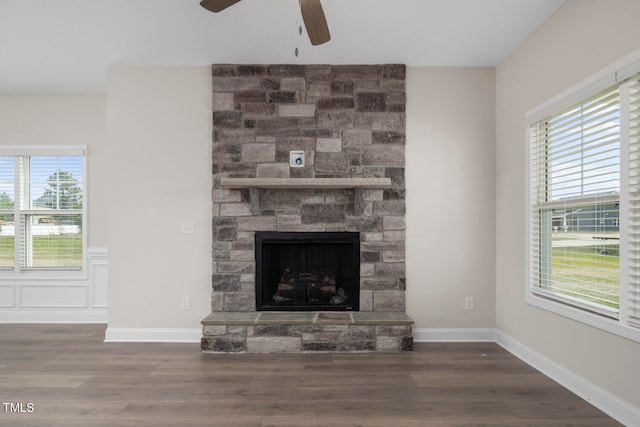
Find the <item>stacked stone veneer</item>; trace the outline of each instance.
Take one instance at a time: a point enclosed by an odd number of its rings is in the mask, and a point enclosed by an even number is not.
[[[213,270],[212,315],[203,321],[202,350],[237,351],[269,351],[277,338],[296,336],[307,344],[289,346],[301,350],[405,350],[410,348],[411,322],[405,315],[405,97],[405,65],[212,65],[213,137]],[[255,309],[255,256],[254,239],[256,231],[359,231],[361,236],[360,314],[354,313],[341,323],[340,316],[329,316],[330,322],[318,322],[319,318],[300,312],[302,323],[293,321],[271,325]],[[223,177],[264,178],[353,178],[384,177],[392,179],[390,188],[363,190],[359,208],[354,210],[354,189],[259,189],[259,215],[251,202],[250,189],[238,190],[221,187]],[[306,165],[301,168],[289,167],[289,152],[293,150],[304,150]],[[329,334],[321,326],[330,324],[329,329],[342,332]],[[354,336],[362,342],[338,346],[337,342],[354,342]],[[368,316],[363,324],[359,319],[365,312]],[[260,328],[253,327],[261,316]],[[271,343],[255,347],[256,342]],[[304,323],[317,326],[305,329]]]

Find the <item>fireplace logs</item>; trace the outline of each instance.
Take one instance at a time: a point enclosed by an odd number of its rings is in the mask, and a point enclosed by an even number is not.
[[[277,286],[277,290],[273,298],[274,303],[285,304],[343,304],[349,299],[343,287],[336,287],[336,278],[334,274],[324,270],[303,272],[293,271],[286,267]]]

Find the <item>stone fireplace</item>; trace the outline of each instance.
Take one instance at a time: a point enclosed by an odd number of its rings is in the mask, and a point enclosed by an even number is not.
[[[412,321],[405,315],[405,65],[212,65],[213,135],[212,171],[213,241],[212,313],[203,320],[202,350],[225,352],[371,351],[410,351]],[[308,240],[303,250],[299,239],[304,236]],[[347,239],[337,244],[338,235]]]

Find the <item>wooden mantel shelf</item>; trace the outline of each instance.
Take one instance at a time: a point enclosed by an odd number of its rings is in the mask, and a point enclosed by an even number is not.
[[[220,185],[225,188],[232,189],[250,189],[251,211],[253,215],[260,215],[259,198],[259,189],[355,189],[354,212],[357,215],[362,215],[364,208],[364,197],[363,190],[368,189],[381,189],[391,187],[391,178],[221,178]]]
[[[220,183],[222,187],[233,189],[244,189],[251,188],[274,189],[347,189],[351,188],[376,189],[391,187],[391,178],[222,178]]]

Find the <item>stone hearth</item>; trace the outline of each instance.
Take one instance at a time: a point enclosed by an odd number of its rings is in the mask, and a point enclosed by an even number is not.
[[[212,314],[203,320],[202,350],[207,351],[236,352],[304,351],[405,351],[411,349],[411,321],[405,314],[405,71],[405,65],[212,65],[213,135],[212,169],[213,173],[213,243]],[[256,312],[256,291],[255,234],[259,231],[305,232],[360,232],[360,281],[359,312]],[[290,167],[290,151],[304,152],[304,167]],[[260,181],[279,184],[259,185]],[[348,181],[351,185],[334,185]]]
[[[202,346],[204,350],[218,352],[277,352],[326,351],[385,351],[389,352],[408,351],[412,349],[411,327],[413,322],[403,313],[393,313],[353,312],[348,313],[326,312],[304,312],[294,313],[288,312],[228,313],[213,313],[203,320],[203,333]]]

